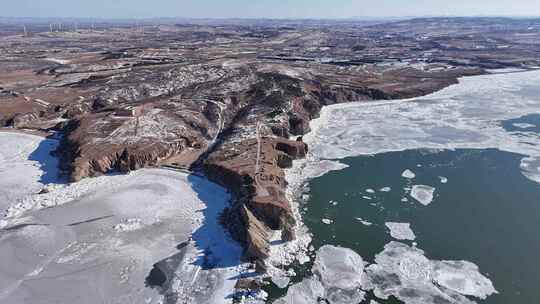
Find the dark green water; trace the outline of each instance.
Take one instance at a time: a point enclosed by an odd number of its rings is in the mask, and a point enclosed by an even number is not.
[[[439,260],[468,260],[479,266],[480,272],[490,278],[499,294],[490,296],[484,301],[471,298],[479,303],[508,304],[540,303],[540,266],[537,261],[540,256],[540,186],[522,175],[519,168],[520,160],[524,156],[492,149],[480,150],[431,151],[423,150],[414,150],[348,158],[340,161],[351,166],[344,170],[332,172],[310,181],[310,197],[303,212],[304,221],[314,235],[313,244],[315,249],[327,243],[355,249],[366,261],[372,262],[375,255],[383,250],[384,245],[392,240],[384,223],[390,221],[411,223],[419,248],[425,251],[428,258]],[[436,188],[434,201],[426,207],[422,205],[409,196],[405,188],[413,184],[429,185]],[[411,169],[417,177],[411,181],[400,176],[405,169]],[[284,292],[270,287],[272,298]],[[335,223],[327,225],[320,221],[324,218],[332,219]],[[355,218],[361,218],[374,224],[366,226]],[[305,273],[310,265],[297,268],[299,273]],[[441,183],[439,176],[448,177],[448,184]],[[392,187],[391,192],[379,192],[382,187]],[[376,194],[366,193],[367,188],[376,189]],[[407,197],[409,202],[402,202],[402,197]],[[400,303],[396,300],[383,303]],[[373,200],[361,198],[367,195]],[[338,201],[336,206],[329,201]]]

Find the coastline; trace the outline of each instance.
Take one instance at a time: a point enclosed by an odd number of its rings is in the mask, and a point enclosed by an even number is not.
[[[295,214],[298,214],[297,219],[298,227],[301,227],[306,236],[310,237],[310,233],[302,222],[299,209],[302,205],[303,198],[300,197],[303,189],[310,180],[328,172],[334,168],[338,170],[346,165],[340,163],[339,159],[349,157],[407,150],[412,149],[422,148],[422,145],[392,149],[383,149],[377,150],[371,149],[365,152],[361,150],[343,154],[313,155],[317,152],[317,142],[321,140],[316,134],[331,122],[330,118],[334,110],[344,110],[362,107],[379,107],[383,109],[387,106],[393,106],[405,103],[415,102],[420,103],[435,99],[440,101],[454,95],[457,87],[469,86],[470,78],[474,78],[477,80],[485,80],[485,77],[495,77],[506,74],[522,74],[514,77],[525,77],[529,75],[521,73],[531,73],[537,77],[540,73],[534,70],[522,71],[524,72],[514,73],[487,74],[476,76],[469,76],[460,78],[458,84],[443,89],[420,97],[397,100],[374,101],[370,102],[336,104],[323,107],[318,118],[314,119],[310,122],[311,131],[303,136],[303,140],[311,148],[306,158],[294,161],[291,169],[286,170],[286,176],[289,183],[287,190],[289,194],[295,193],[295,196],[291,196],[292,204]],[[433,146],[427,148],[440,149],[479,148],[493,147],[501,149],[503,151],[518,153],[512,146],[508,146],[508,141],[505,141],[506,146],[502,146],[496,142],[487,141],[489,143],[484,142],[476,143],[457,143],[453,147],[447,146],[446,148]],[[316,167],[321,162],[328,162],[332,164],[329,170],[322,173],[314,170],[310,167]],[[517,111],[501,116],[507,119],[518,117],[527,111],[522,112]],[[302,240],[298,246],[307,250],[313,258],[313,249],[309,250],[309,244],[304,246]],[[292,250],[287,252],[293,256],[297,247],[291,246]],[[521,151],[524,157],[522,163],[530,157]],[[270,261],[278,261],[284,259],[276,258],[270,257]],[[331,137],[325,137],[326,141],[337,134],[331,133]],[[305,254],[301,251],[299,256],[302,260]],[[535,178],[528,177],[525,171],[523,174],[530,179],[535,180]],[[281,256],[285,255],[290,260],[291,256],[281,253]],[[512,87],[508,87],[508,91],[512,91]],[[335,123],[335,116],[332,122]]]

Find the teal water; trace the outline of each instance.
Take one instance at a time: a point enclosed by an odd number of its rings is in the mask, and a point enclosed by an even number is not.
[[[428,258],[439,260],[468,260],[479,266],[481,272],[492,281],[499,294],[490,296],[484,301],[473,299],[480,303],[506,304],[511,303],[538,303],[540,291],[536,286],[540,280],[540,267],[538,261],[540,250],[540,238],[538,234],[540,226],[540,185],[522,176],[519,166],[522,155],[492,149],[478,150],[467,149],[450,151],[411,150],[348,158],[340,160],[351,167],[333,172],[309,181],[310,195],[302,215],[305,223],[313,234],[313,244],[316,249],[325,244],[337,245],[353,249],[369,262],[392,240],[384,222],[408,222],[415,233],[418,248],[424,250]],[[412,199],[406,189],[413,184],[422,184],[436,187],[435,196],[431,204],[425,206]],[[404,178],[400,175],[406,168],[411,170],[417,175],[412,181]],[[303,275],[310,266],[296,267]],[[329,225],[322,223],[323,218],[331,219],[334,223]],[[357,218],[372,222],[371,226],[364,225]],[[273,296],[278,296],[282,291],[271,289]],[[439,176],[447,177],[448,182],[443,185]],[[390,192],[378,191],[384,187],[392,187]],[[367,193],[366,189],[376,189],[376,194]],[[384,303],[401,303],[395,299]],[[408,202],[402,202],[403,197],[408,198]],[[412,241],[403,241],[411,246]],[[364,196],[373,198],[368,200]]]

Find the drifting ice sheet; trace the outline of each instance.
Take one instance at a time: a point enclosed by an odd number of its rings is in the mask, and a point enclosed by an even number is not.
[[[414,179],[416,175],[411,170],[407,169],[404,171],[403,172],[401,176],[408,179]]]
[[[425,185],[414,185],[412,188],[411,192],[411,196],[423,205],[426,206],[430,204],[432,202],[434,194],[435,188]]]
[[[301,282],[290,287],[285,297],[273,302],[280,304],[308,304],[319,303],[318,298],[324,298],[331,304],[340,304],[359,303],[364,300],[365,292],[360,289],[362,285],[364,277],[364,263],[361,257],[351,249],[326,245],[318,250],[316,259],[312,270],[315,275],[311,278],[305,279]]]
[[[484,298],[496,292],[489,279],[479,274],[477,266],[469,262],[455,261],[432,261],[426,258],[422,250],[397,242],[391,242],[385,246],[384,250],[375,257],[375,263],[366,268],[367,280],[366,288],[373,289],[375,295],[379,298],[386,299],[392,295],[407,304],[432,304],[436,303],[457,304],[468,304],[475,303],[463,295],[469,295]]]
[[[414,233],[410,227],[410,223],[404,223],[388,222],[384,224],[390,229],[390,235],[394,238],[398,240],[415,240],[416,237]]]

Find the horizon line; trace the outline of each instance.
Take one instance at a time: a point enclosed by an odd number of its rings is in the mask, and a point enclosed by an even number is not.
[[[516,18],[523,19],[540,18],[540,15],[498,14],[489,15],[489,14],[484,15],[480,14],[472,15],[456,15],[446,14],[440,15],[435,14],[431,15],[426,15],[380,16],[361,16],[339,17],[254,17],[193,17],[175,16],[133,17],[95,17],[81,16],[77,17],[73,16],[39,16],[34,17],[28,16],[0,16],[0,19],[33,19],[37,20],[42,19],[71,19],[106,20],[146,20],[167,19],[190,20],[284,20],[282,21],[320,20],[337,21],[341,20],[345,21],[350,20],[373,20],[396,19],[410,19],[433,18]]]

